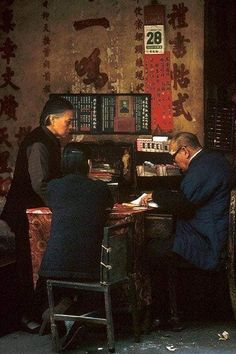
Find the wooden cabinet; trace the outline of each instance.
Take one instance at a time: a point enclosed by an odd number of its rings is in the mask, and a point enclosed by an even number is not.
[[[148,239],[152,238],[167,239],[171,237],[174,231],[174,219],[172,215],[170,214],[164,214],[156,213],[151,211],[148,213],[146,213],[145,218],[145,238]]]

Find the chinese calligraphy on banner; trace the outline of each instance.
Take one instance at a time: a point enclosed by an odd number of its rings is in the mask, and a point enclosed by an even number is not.
[[[144,6],[144,22],[145,38],[148,37],[145,43],[144,66],[144,89],[146,93],[151,93],[152,97],[151,114],[151,129],[153,134],[163,133],[163,132],[167,133],[173,130],[173,125],[172,101],[171,88],[170,57],[170,53],[164,51],[164,23],[165,15],[164,6],[159,5]],[[156,32],[154,29],[156,26]]]
[[[164,54],[152,55],[148,55],[147,59],[145,55],[145,64],[144,68],[145,76],[145,92],[152,93],[151,116],[151,129],[153,133],[171,132],[173,125],[172,102],[171,87],[170,62],[170,52],[165,52]]]

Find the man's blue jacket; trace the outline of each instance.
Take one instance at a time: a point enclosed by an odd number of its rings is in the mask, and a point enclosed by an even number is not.
[[[227,242],[228,232],[229,214],[230,192],[234,184],[235,174],[227,159],[221,153],[206,151],[204,149],[192,159],[182,181],[180,186],[181,192],[159,191],[153,191],[153,200],[157,202],[161,208],[167,209],[177,215],[175,232],[172,250],[196,266],[203,269],[215,269],[219,263],[222,251]]]

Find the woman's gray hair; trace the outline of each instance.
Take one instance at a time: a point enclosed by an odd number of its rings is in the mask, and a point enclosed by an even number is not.
[[[71,102],[62,97],[58,96],[57,97],[53,97],[51,98],[46,102],[42,112],[40,116],[40,126],[47,126],[51,124],[50,121],[49,116],[52,115],[58,115],[63,113],[66,111],[70,110],[74,110],[74,108]]]

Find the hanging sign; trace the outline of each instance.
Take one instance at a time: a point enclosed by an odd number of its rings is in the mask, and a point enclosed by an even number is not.
[[[170,133],[173,129],[172,95],[171,88],[170,54],[170,52],[166,52],[164,46],[165,6],[156,4],[151,4],[153,5],[144,6],[144,44],[145,48],[144,59],[144,92],[151,94],[152,99],[151,110],[151,130],[153,135],[157,134]]]
[[[150,93],[152,98],[151,113],[151,129],[153,134],[168,133],[172,131],[173,127],[172,97],[171,90],[171,84],[170,61],[170,52],[165,52],[164,54],[156,55],[146,55],[144,59],[145,80],[144,84],[145,92]]]
[[[158,24],[160,25],[145,25],[144,28],[144,36],[145,54],[163,54],[164,52],[164,25]]]

